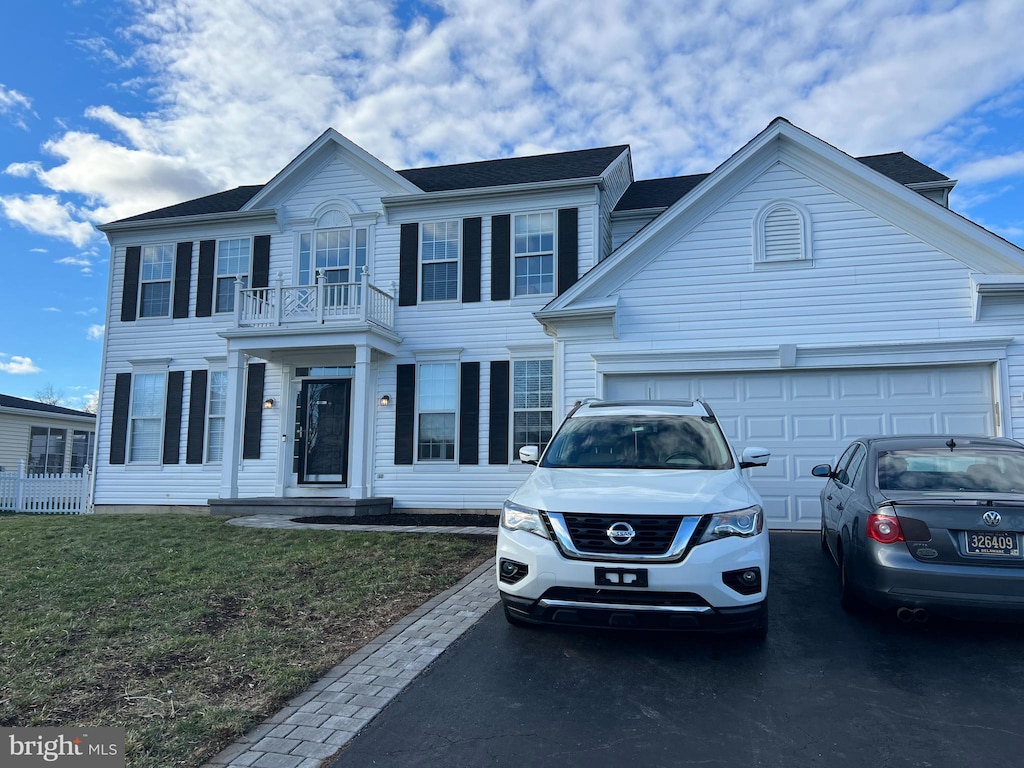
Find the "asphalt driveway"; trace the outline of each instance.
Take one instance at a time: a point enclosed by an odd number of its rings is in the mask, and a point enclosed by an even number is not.
[[[772,534],[770,631],[763,645],[738,637],[510,628],[497,608],[491,611],[359,734],[333,764],[334,768],[425,766],[733,766],[1020,766],[1024,760],[1024,627],[934,622],[905,626],[884,615],[850,616],[838,606],[836,568],[819,549],[817,534]]]

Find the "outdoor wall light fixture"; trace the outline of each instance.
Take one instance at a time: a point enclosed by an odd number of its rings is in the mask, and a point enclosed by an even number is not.
[[[274,398],[267,398],[262,405],[266,409],[272,409],[275,404]]]
[[[383,407],[388,407],[391,401],[391,398],[389,394],[383,394],[379,400],[379,404]]]

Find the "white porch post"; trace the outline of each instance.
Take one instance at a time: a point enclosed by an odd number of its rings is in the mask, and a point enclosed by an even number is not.
[[[227,406],[225,418],[220,498],[238,498],[239,453],[241,438],[242,415],[244,406],[245,368],[245,355],[240,351],[229,349],[227,373]]]
[[[353,383],[353,416],[350,437],[350,479],[349,484],[350,498],[357,499],[366,498],[368,489],[367,476],[370,464],[367,447],[372,421],[376,410],[370,399],[370,349],[366,344],[356,345],[355,377]]]

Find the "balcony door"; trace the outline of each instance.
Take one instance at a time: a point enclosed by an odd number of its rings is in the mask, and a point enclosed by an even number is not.
[[[298,477],[298,483],[322,483],[347,484],[350,424],[351,379],[303,380],[300,390],[295,431]]]

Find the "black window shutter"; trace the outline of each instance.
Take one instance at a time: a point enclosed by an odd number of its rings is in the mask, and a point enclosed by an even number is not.
[[[164,435],[162,464],[179,464],[184,371],[171,371],[168,373],[165,412]]]
[[[141,246],[130,246],[126,248],[121,310],[121,322],[130,322],[135,320],[138,300],[141,253]]]
[[[118,464],[125,464],[131,385],[131,373],[120,373],[116,375],[115,381],[109,463],[113,465]]]
[[[574,208],[558,210],[558,223],[557,286],[559,296],[568,289],[578,280],[578,209]]]
[[[459,451],[458,464],[463,465],[475,465],[479,463],[479,418],[480,362],[467,362],[460,365],[459,432]]]
[[[175,262],[175,274],[173,296],[173,318],[187,318],[188,314],[193,242],[179,242],[177,246]]]
[[[397,380],[395,400],[396,406],[395,447],[395,456],[394,461],[396,465],[413,465],[414,447],[414,436],[416,373],[416,364],[399,364],[397,368]]]
[[[196,317],[210,317],[212,313],[214,287],[215,253],[216,244],[214,240],[205,240],[200,242],[199,253],[198,279],[196,309]]]
[[[260,447],[264,394],[265,363],[252,363],[248,365],[243,435],[242,459],[260,459]]]
[[[413,306],[417,304],[418,298],[418,268],[419,228],[417,223],[408,223],[401,226],[400,243],[399,306]]]
[[[191,376],[186,455],[186,464],[202,464],[204,452],[205,422],[205,409],[208,380],[208,372],[204,370],[193,370]]]
[[[482,256],[481,233],[482,226],[481,217],[463,219],[462,230],[462,299],[463,303],[477,302],[481,301],[481,260]]]
[[[509,440],[509,375],[510,365],[509,361],[491,361],[490,366],[489,457],[489,464],[509,464],[508,444]]]
[[[506,300],[510,298],[510,276],[511,266],[510,215],[492,216],[491,249],[491,300]]]
[[[268,235],[263,235],[254,237],[253,254],[253,259],[251,279],[251,287],[256,288],[264,288],[269,286],[269,270],[270,248],[271,237]]]

